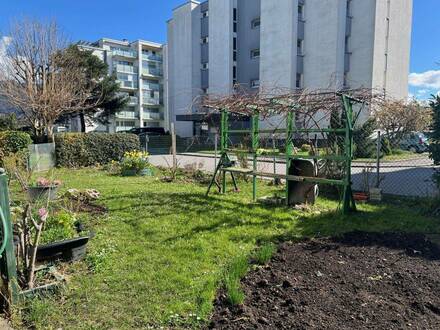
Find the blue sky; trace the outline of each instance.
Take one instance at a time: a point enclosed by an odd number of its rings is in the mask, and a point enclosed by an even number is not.
[[[170,18],[171,10],[187,0],[35,0],[0,0],[0,33],[6,33],[11,20],[25,16],[34,17],[40,19],[56,19],[68,35],[74,40],[88,40],[93,41],[103,37],[132,40],[137,39],[143,39],[161,42],[166,42],[166,20]],[[410,93],[422,99],[440,91],[440,44],[438,40],[440,33],[440,0],[414,0],[414,6],[412,51],[411,58]]]

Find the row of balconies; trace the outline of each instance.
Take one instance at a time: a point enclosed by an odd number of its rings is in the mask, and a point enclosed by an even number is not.
[[[127,49],[128,50],[122,49],[113,49],[111,52],[113,56],[116,56],[128,58],[138,58],[138,54],[136,51]],[[147,54],[143,53],[142,55],[142,59],[145,60],[152,61],[161,62],[164,60],[163,59],[162,55],[154,54]]]
[[[140,119],[139,112],[137,111],[124,110],[116,114],[116,118],[123,119]],[[159,113],[143,112],[142,117],[143,120],[164,120],[164,115],[163,113]]]

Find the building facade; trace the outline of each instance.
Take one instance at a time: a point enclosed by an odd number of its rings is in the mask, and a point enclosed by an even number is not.
[[[113,133],[139,127],[163,127],[167,132],[169,129],[169,118],[164,103],[164,83],[163,54],[164,50],[162,45],[148,41],[138,40],[131,42],[125,40],[101,39],[93,43],[80,42],[80,47],[84,49],[93,51],[95,55],[108,64],[109,70],[109,74],[115,73],[120,84],[121,93],[129,97],[129,102],[126,108],[119,112],[114,118],[110,118],[108,125],[95,125],[88,126],[88,131],[103,131]],[[76,130],[73,126],[71,130]]]
[[[223,95],[232,93],[235,84],[239,84],[250,91],[281,89],[317,89],[370,88],[379,89],[392,98],[407,99],[412,15],[412,0],[211,0],[201,3],[191,0],[175,9],[168,23],[167,65],[167,102],[171,120],[176,122],[176,132],[184,137],[197,134],[197,123],[189,121],[181,122],[177,119],[194,111],[193,104],[198,95],[205,94]]]

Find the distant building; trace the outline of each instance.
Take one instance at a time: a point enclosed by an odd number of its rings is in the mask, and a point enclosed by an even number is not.
[[[403,99],[407,99],[412,15],[412,0],[215,0],[209,0],[202,3],[191,0],[173,10],[172,17],[168,22],[167,66],[167,99],[171,120],[176,123],[176,132],[184,137],[199,133],[200,121],[178,121],[191,115],[193,99],[202,94],[231,94],[235,83],[257,91],[261,88],[315,89],[320,88],[338,89],[363,87],[380,89],[390,96]]]
[[[80,42],[79,45],[82,49],[92,50],[95,55],[108,64],[109,68],[109,73],[116,72],[117,77],[121,87],[121,92],[131,98],[127,107],[111,119],[109,125],[96,125],[87,127],[87,131],[96,131],[115,132],[128,130],[137,127],[162,127],[169,131],[169,119],[164,107],[163,68],[163,48],[161,44],[140,40],[129,42],[125,40],[116,40],[103,38],[93,43],[84,42]],[[73,120],[70,129],[74,131],[79,129],[77,121]]]

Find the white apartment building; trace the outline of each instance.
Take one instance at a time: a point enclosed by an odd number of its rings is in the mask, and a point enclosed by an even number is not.
[[[376,88],[395,98],[407,99],[412,15],[412,0],[209,0],[202,3],[191,0],[173,10],[172,17],[168,22],[168,35],[166,71],[167,89],[167,101],[171,120],[176,123],[176,132],[182,136],[190,136],[198,132],[197,121],[178,121],[194,111],[193,101],[199,94],[230,94],[235,83],[245,86],[250,90],[282,88],[293,89],[307,88],[311,89]]]
[[[130,42],[126,40],[116,40],[104,38],[92,43],[82,42],[78,45],[84,49],[92,50],[95,55],[108,64],[109,68],[109,74],[115,72],[121,88],[121,92],[129,97],[129,103],[125,109],[117,114],[114,118],[110,118],[110,123],[107,125],[88,126],[87,131],[103,131],[113,133],[113,132],[124,131],[138,127],[163,127],[167,132],[169,129],[169,118],[164,105],[163,52],[163,46],[157,43],[141,40]]]

